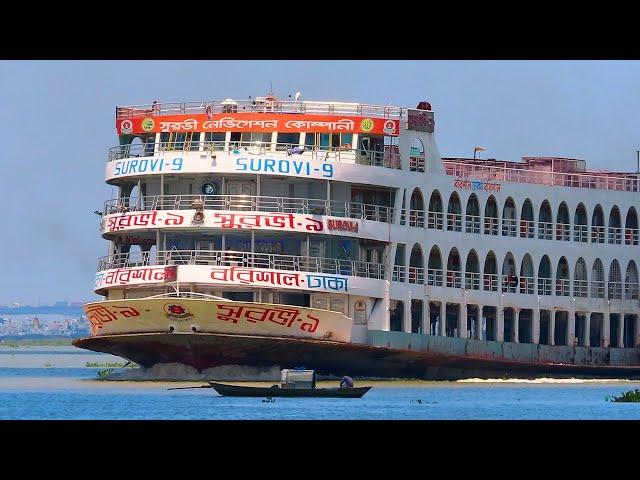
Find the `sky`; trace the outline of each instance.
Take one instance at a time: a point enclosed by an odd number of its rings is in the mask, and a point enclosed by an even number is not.
[[[115,106],[161,102],[242,99],[267,93],[272,83],[275,95],[281,98],[300,90],[303,100],[331,100],[413,107],[422,99],[431,103],[436,119],[435,137],[441,156],[472,156],[474,145],[484,146],[483,158],[518,160],[524,156],[556,156],[586,159],[588,169],[635,171],[640,141],[638,115],[640,111],[640,61],[360,61],[0,61],[1,126],[5,143],[0,153],[0,183],[4,221],[0,238],[0,306],[16,302],[35,305],[64,301],[96,300],[92,288],[98,258],[107,254],[107,242],[99,235],[99,217],[94,214],[114,192],[103,180],[108,149],[116,144]]]

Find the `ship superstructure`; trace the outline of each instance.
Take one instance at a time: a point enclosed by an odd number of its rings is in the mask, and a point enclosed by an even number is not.
[[[434,137],[435,119],[430,104],[421,102],[414,108],[336,102],[282,101],[271,95],[254,99],[117,107],[116,126],[120,144],[109,151],[105,181],[117,187],[118,196],[107,201],[101,213],[101,234],[109,243],[109,254],[99,260],[94,290],[105,299],[85,306],[93,335],[75,344],[87,348],[114,353],[146,366],[175,360],[202,369],[223,364],[292,366],[299,363],[322,372],[438,378],[508,374],[534,376],[547,374],[633,376],[640,365],[638,315],[638,173],[587,172],[584,160],[528,157],[519,162],[440,157]]]

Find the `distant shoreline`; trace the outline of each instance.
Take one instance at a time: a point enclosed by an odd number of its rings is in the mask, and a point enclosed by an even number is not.
[[[0,347],[41,346],[71,346],[74,338],[70,337],[46,337],[38,338],[2,337],[0,340]]]

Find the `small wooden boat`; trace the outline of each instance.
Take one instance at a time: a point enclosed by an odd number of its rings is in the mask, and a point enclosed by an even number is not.
[[[276,384],[271,387],[255,387],[231,385],[210,381],[208,382],[215,391],[222,396],[247,397],[314,397],[337,398],[361,398],[372,388],[371,386],[363,387],[337,388],[282,388]]]

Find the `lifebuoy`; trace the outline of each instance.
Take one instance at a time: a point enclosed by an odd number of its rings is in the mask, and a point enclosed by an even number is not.
[[[204,214],[202,211],[198,211],[194,214],[193,221],[195,223],[202,223],[204,220]]]

